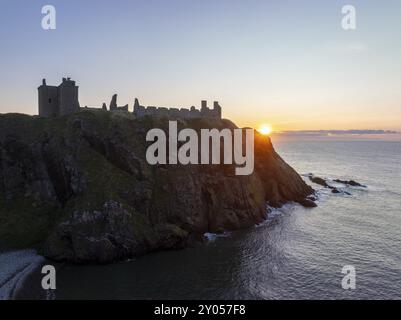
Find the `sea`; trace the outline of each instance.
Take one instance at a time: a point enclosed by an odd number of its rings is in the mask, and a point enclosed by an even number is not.
[[[58,269],[55,299],[401,299],[401,141],[355,141],[278,139],[273,145],[282,158],[301,174],[317,191],[319,207],[310,209],[304,208],[294,203],[288,203],[282,208],[272,210],[265,222],[250,229],[217,235],[207,233],[208,243],[178,251],[157,252],[136,259],[115,264],[98,266],[81,266],[65,265]],[[310,182],[306,176],[311,173],[325,179],[343,192],[337,194]],[[333,182],[334,179],[354,180],[368,187],[352,187]],[[354,286],[344,286],[344,281],[350,277],[350,273],[343,273],[344,268],[352,271]],[[5,266],[1,265],[0,276]]]

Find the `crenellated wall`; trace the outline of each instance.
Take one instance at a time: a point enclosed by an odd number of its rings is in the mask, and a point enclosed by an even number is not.
[[[134,114],[136,117],[153,116],[159,117],[182,118],[212,118],[221,119],[221,107],[218,102],[214,102],[214,109],[208,109],[206,101],[202,101],[201,106],[201,110],[197,109],[193,106],[189,109],[185,108],[175,108],[157,107],[151,106],[145,107],[140,105],[138,99],[135,99],[134,110]]]

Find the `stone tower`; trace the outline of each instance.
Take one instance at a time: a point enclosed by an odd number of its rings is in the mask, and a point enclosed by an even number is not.
[[[78,96],[78,86],[76,86],[75,81],[73,81],[69,78],[63,78],[62,82],[58,88],[59,106],[59,116],[71,114],[79,111],[80,107]]]
[[[62,83],[58,86],[48,86],[45,79],[43,79],[42,84],[38,89],[39,116],[46,117],[54,117],[66,115],[74,113],[80,110],[80,106],[78,98],[78,88],[75,83],[75,81],[73,81],[69,78],[63,78]]]
[[[222,110],[221,106],[220,106],[218,101],[214,101],[214,106],[213,108],[214,112],[214,116],[219,119],[223,118],[222,117]]]
[[[48,86],[45,79],[42,79],[42,85],[38,89],[39,115],[43,117],[55,117],[59,114],[58,99],[58,86]]]

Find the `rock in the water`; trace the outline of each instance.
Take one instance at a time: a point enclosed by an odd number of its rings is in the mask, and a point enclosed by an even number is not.
[[[348,180],[350,181],[345,180],[335,179],[336,180],[332,180],[335,182],[351,186],[357,187],[361,187],[366,188],[366,186],[359,183],[353,180]]]
[[[330,187],[324,179],[316,176],[310,175],[308,176],[310,180],[311,181],[316,184],[320,185],[324,187]]]
[[[312,208],[317,207],[317,204],[313,201],[307,198],[297,201],[303,206],[307,208]]]
[[[343,194],[350,195],[350,193],[349,192],[340,190],[337,188],[328,184],[326,180],[320,177],[315,176],[311,173],[306,176],[313,182],[326,188],[331,189],[332,194]],[[366,186],[360,184],[352,180],[346,181],[337,179],[332,181],[350,186],[361,187],[365,187],[366,189]]]

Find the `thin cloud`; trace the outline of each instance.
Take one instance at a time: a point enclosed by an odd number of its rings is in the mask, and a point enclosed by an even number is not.
[[[358,43],[354,42],[356,43],[345,43],[340,45],[338,44],[331,44],[327,46],[328,50],[338,54],[360,54],[368,51],[368,46],[362,43]]]
[[[400,134],[400,132],[391,130],[377,130],[369,129],[367,130],[309,130],[289,131],[285,131],[277,132],[278,134],[291,135],[297,136],[297,135],[320,136],[344,135],[381,135],[396,134]]]

